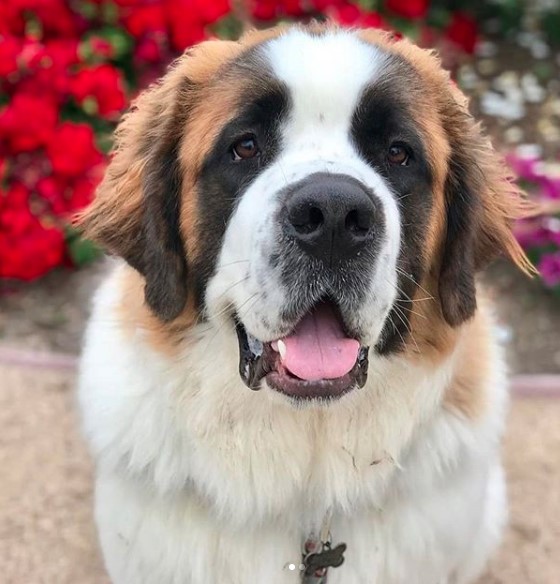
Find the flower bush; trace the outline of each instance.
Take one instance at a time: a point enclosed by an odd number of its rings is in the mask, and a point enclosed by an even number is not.
[[[531,194],[537,205],[537,212],[535,216],[521,221],[517,224],[516,234],[518,239],[539,271],[544,283],[558,294],[560,294],[560,163],[545,162],[541,159],[539,146],[531,145],[525,145],[510,153],[508,159],[511,167],[527,191]]]
[[[39,0],[0,0],[0,278],[34,279],[61,265],[78,265],[93,258],[96,250],[71,229],[70,217],[88,204],[101,177],[111,145],[111,136],[120,115],[135,93],[161,74],[166,64],[187,47],[211,35],[236,37],[248,21],[259,27],[287,19],[330,18],[346,25],[380,27],[399,31],[426,45],[443,45],[469,53],[473,53],[478,34],[476,15],[467,10],[451,12],[441,0]],[[552,274],[560,271],[557,267],[545,272]]]

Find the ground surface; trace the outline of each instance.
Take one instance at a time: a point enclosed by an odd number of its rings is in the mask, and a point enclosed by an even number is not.
[[[70,372],[32,370],[0,365],[0,426],[3,430],[0,445],[0,467],[11,471],[4,473],[0,482],[0,551],[1,581],[5,584],[108,584],[97,548],[91,513],[92,477],[90,461],[78,432],[73,393],[74,374]],[[510,418],[505,453],[512,503],[511,524],[504,545],[481,584],[557,584],[560,567],[560,455],[560,400],[524,399],[514,402]]]

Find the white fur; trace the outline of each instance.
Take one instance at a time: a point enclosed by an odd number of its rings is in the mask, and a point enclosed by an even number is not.
[[[107,567],[115,584],[200,584],[295,583],[298,579],[283,566],[299,560],[301,542],[320,522],[329,507],[334,511],[332,530],[334,540],[348,543],[347,560],[342,567],[331,571],[328,584],[430,584],[440,582],[466,583],[476,576],[498,540],[505,517],[505,498],[498,451],[506,400],[502,358],[496,347],[495,368],[484,383],[490,402],[487,415],[474,423],[442,409],[440,399],[454,369],[454,354],[439,368],[414,367],[401,357],[372,360],[367,386],[348,394],[332,406],[297,409],[270,391],[251,392],[236,375],[237,349],[233,331],[200,325],[188,335],[181,358],[167,359],[147,346],[140,329],[135,340],[125,334],[114,305],[119,301],[121,272],[130,269],[124,266],[116,270],[97,294],[82,361],[79,393],[85,429],[98,462],[96,516]]]
[[[81,364],[79,395],[85,430],[97,461],[96,519],[108,571],[115,584],[297,584],[300,576],[284,567],[300,561],[302,542],[332,510],[332,540],[349,545],[344,565],[329,572],[329,584],[466,584],[477,576],[498,540],[505,518],[505,496],[498,449],[507,398],[502,355],[496,345],[481,349],[496,352],[483,388],[490,406],[476,422],[442,408],[442,398],[454,373],[462,342],[442,364],[414,365],[402,356],[371,357],[367,384],[327,407],[312,405],[300,409],[268,387],[253,393],[239,379],[237,340],[232,326],[220,313],[232,304],[250,332],[265,341],[278,337],[273,320],[287,293],[275,272],[262,270],[274,244],[273,216],[278,188],[318,170],[348,173],[374,188],[382,202],[388,228],[369,296],[357,317],[374,345],[394,297],[400,233],[397,205],[388,186],[357,154],[349,138],[350,118],[362,88],[379,73],[384,57],[348,33],[314,38],[295,32],[270,43],[267,56],[277,75],[290,87],[294,108],[284,129],[281,156],[246,191],[228,225],[218,268],[206,292],[210,321],[192,328],[181,344],[179,357],[167,357],[153,349],[140,328],[133,336],[119,319],[122,279],[129,267],[119,265],[97,293]],[[266,302],[257,294],[265,287],[268,293]],[[265,327],[263,314],[273,322]]]

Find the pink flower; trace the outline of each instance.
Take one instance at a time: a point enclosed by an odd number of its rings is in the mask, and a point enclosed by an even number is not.
[[[542,256],[537,266],[543,280],[547,286],[554,287],[560,284],[560,252],[547,254]]]

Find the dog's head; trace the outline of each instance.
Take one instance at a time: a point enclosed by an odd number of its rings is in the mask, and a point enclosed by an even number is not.
[[[293,27],[249,34],[237,42],[210,41],[194,48],[179,59],[159,84],[142,94],[118,130],[116,151],[94,202],[81,218],[86,234],[120,256],[144,276],[146,304],[162,323],[194,322],[186,314],[238,332],[241,378],[253,389],[266,385],[295,398],[334,398],[365,382],[369,355],[433,349],[476,311],[475,273],[497,254],[506,255],[528,272],[530,265],[511,233],[510,222],[522,213],[524,201],[468,112],[466,102],[433,55],[378,31],[348,31],[317,25],[310,28]]]

